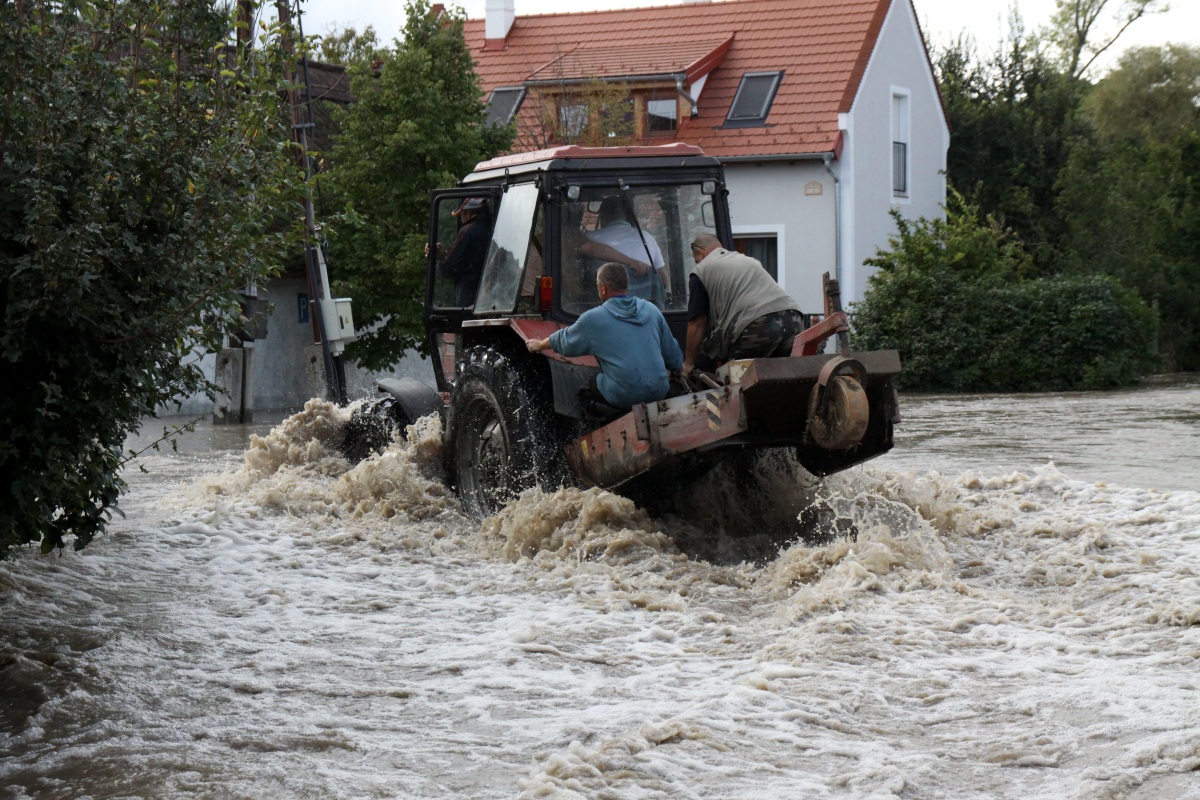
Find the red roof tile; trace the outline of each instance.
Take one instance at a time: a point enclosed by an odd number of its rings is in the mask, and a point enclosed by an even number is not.
[[[827,153],[838,148],[838,112],[849,111],[891,0],[735,0],[610,11],[521,16],[518,0],[517,16],[502,49],[484,49],[484,20],[467,20],[465,31],[485,92],[499,86],[519,86],[526,80],[629,76],[684,72],[706,59],[717,62],[699,97],[699,116],[682,120],[674,139],[698,145],[717,157]],[[744,72],[785,72],[764,127],[722,127]],[[710,57],[723,44],[729,45],[723,59]],[[531,119],[537,110],[524,107],[521,112]],[[689,82],[704,74],[699,69],[689,73]]]

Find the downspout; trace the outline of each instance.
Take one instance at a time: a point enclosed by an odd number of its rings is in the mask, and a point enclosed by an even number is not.
[[[675,87],[677,94],[684,98],[690,104],[690,114],[693,119],[698,115],[698,107],[696,99],[692,98],[683,88],[683,80],[687,77],[685,73],[673,75],[675,82]]]
[[[835,274],[840,286],[842,282],[842,224],[841,191],[840,180],[831,167],[833,153],[824,153],[823,158],[824,167],[834,182],[835,214]]]

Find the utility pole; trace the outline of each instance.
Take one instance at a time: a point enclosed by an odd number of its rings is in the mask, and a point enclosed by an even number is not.
[[[213,415],[213,424],[248,424],[253,422],[254,400],[254,359],[256,339],[260,332],[257,322],[257,285],[251,283],[238,290],[241,299],[241,315],[246,323],[240,328],[236,341],[231,341],[218,354],[215,370],[217,383],[228,393],[228,401],[218,400]],[[254,0],[237,0],[236,48],[233,56],[238,62],[238,67],[249,61],[250,52],[253,47]],[[261,333],[265,337],[265,328]]]
[[[350,311],[350,300],[334,299],[331,294],[323,244],[316,224],[312,191],[314,176],[310,151],[309,132],[314,129],[308,71],[308,57],[305,53],[302,57],[304,98],[300,96],[300,89],[288,88],[288,96],[292,119],[292,139],[298,145],[307,185],[302,201],[305,215],[305,263],[310,297],[317,298],[315,319],[316,331],[321,343],[327,391],[330,399],[342,405],[348,404],[343,353],[345,342],[354,339],[353,323]],[[284,51],[287,56],[284,79],[290,87],[297,87],[294,43],[286,31],[292,26],[291,0],[276,0],[278,19],[285,29],[283,40]],[[296,0],[298,21],[300,0]]]

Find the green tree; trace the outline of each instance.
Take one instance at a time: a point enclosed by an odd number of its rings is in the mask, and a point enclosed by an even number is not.
[[[1167,369],[1200,370],[1200,111],[1193,100],[1200,88],[1200,49],[1171,46],[1131,50],[1122,57],[1117,68],[1095,87],[1083,104],[1083,113],[1097,131],[1097,141],[1077,149],[1061,179],[1060,210],[1068,222],[1069,238],[1063,247],[1070,255],[1069,265],[1075,272],[1112,274],[1134,290],[1159,313],[1162,324],[1160,347]]]
[[[214,397],[217,388],[205,378],[198,358],[240,327],[236,290],[273,272],[289,242],[289,220],[302,182],[289,151],[286,109],[278,91],[283,63],[279,28],[264,27],[254,49],[225,47],[235,22],[206,0],[29,0],[0,4],[0,57],[6,83],[0,104],[0,418],[5,421],[0,440],[0,557],[22,543],[38,542],[44,552],[63,547],[70,537],[78,550],[103,530],[124,486],[120,473],[124,440],[163,405],[200,391]]]
[[[1109,148],[1125,145],[1165,144],[1174,140],[1180,133],[1196,130],[1200,125],[1200,47],[1179,45],[1130,49],[1123,54],[1114,70],[1104,77],[1084,99],[1083,110],[1086,119],[1095,130],[1100,143]]]
[[[952,135],[948,158],[948,182],[1016,233],[1026,245],[1042,274],[1051,275],[1062,269],[1068,229],[1059,200],[1065,171],[1077,147],[1089,152],[1094,129],[1078,109],[1092,86],[1081,77],[1137,20],[1162,8],[1159,0],[1101,0],[1056,0],[1056,12],[1048,28],[1032,36],[1026,33],[1019,15],[1014,12],[1008,31],[991,57],[981,60],[970,40],[962,38],[936,55],[935,64]]]
[[[1069,161],[1072,147],[1088,136],[1088,127],[1078,119],[1077,110],[1087,85],[1062,73],[1039,45],[1024,34],[1018,19],[994,56],[982,62],[969,41],[961,39],[937,55],[936,70],[952,134],[948,157],[948,183],[981,207],[983,214],[994,216],[1024,242],[1040,272],[1047,275],[1057,271],[1065,225],[1056,205],[1059,175]]]
[[[379,43],[373,26],[368,26],[360,33],[355,27],[336,28],[321,36],[319,42],[319,59],[326,63],[347,66],[352,65],[369,66],[384,56],[384,49]]]
[[[880,268],[870,279],[865,299],[852,309],[853,345],[858,350],[898,348],[904,361],[903,388],[917,391],[1039,391],[1102,388],[1131,383],[1149,368],[1155,318],[1133,293],[1109,277],[1028,277],[1031,260],[1019,241],[990,218],[981,219],[977,210],[954,197],[945,220],[908,221],[895,213],[898,231],[890,249],[867,262]]]
[[[429,222],[429,191],[439,186],[455,185],[476,163],[506,149],[511,142],[512,129],[486,125],[486,108],[464,36],[462,11],[434,15],[426,0],[415,0],[407,6],[407,22],[401,39],[384,52],[379,69],[351,64],[353,104],[340,115],[340,129],[332,151],[328,182],[335,205],[342,210],[341,221],[331,236],[331,264],[340,293],[353,297],[360,336],[347,352],[356,362],[372,369],[385,369],[396,363],[408,348],[420,345],[426,262],[423,253]]]
[[[1081,78],[1101,55],[1111,49],[1126,30],[1145,15],[1167,10],[1162,0],[1123,0],[1119,4],[1109,0],[1056,0],[1056,9],[1045,35],[1060,50],[1062,66],[1070,78]],[[1116,18],[1105,25],[1106,12]]]

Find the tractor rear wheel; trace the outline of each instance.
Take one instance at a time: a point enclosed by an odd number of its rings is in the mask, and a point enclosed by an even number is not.
[[[507,356],[490,347],[476,346],[465,354],[447,421],[447,468],[466,510],[477,517],[496,513],[508,499],[537,484],[547,486],[561,484],[565,477],[565,456],[562,449],[563,441],[554,417],[550,387],[535,377],[518,369]]]

